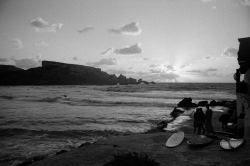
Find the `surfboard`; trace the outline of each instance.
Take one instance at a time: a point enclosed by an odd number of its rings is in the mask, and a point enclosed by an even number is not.
[[[224,139],[220,141],[220,145],[223,149],[228,150],[233,150],[238,148],[243,145],[244,141],[244,139],[237,139],[232,138],[228,139]]]
[[[204,135],[196,135],[194,136],[186,142],[189,143],[187,144],[194,146],[201,146],[209,144],[213,141],[213,138],[208,137]]]
[[[233,137],[236,135],[233,133],[222,131],[214,131],[214,134],[223,135]]]
[[[167,140],[166,145],[168,147],[175,147],[179,145],[180,145],[184,138],[184,132],[180,131],[176,133],[175,133]]]
[[[230,138],[234,138],[237,136],[233,133],[232,133],[224,131],[214,131],[213,135],[207,135],[207,136],[218,140],[219,139],[220,140]]]

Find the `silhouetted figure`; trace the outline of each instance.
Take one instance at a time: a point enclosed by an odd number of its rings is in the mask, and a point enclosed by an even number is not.
[[[205,119],[205,115],[201,107],[200,109],[201,117],[202,121],[201,128],[203,131],[203,135],[205,132],[205,127],[204,129]]]
[[[245,113],[242,112],[242,114],[241,112],[237,121],[237,134],[239,137],[243,137],[244,135],[244,123]]]
[[[223,130],[228,128],[228,126],[227,126],[229,122],[232,115],[233,114],[225,113],[227,114],[222,114],[219,119],[219,120],[222,124],[222,128]]]
[[[211,109],[210,110],[209,105],[206,106],[207,109],[205,115],[205,128],[208,134],[209,134],[213,135],[214,131],[214,129],[212,125],[212,124],[211,120],[212,122],[212,117],[213,113]]]
[[[196,127],[198,129],[198,133],[197,134],[201,134],[201,130],[202,128],[204,133],[205,130],[203,126],[204,120],[204,113],[203,113],[201,108],[197,108],[195,113],[194,114],[194,125],[193,123],[194,127],[194,134],[196,134]]]
[[[240,119],[244,119],[245,117],[245,113],[240,113],[239,118]]]

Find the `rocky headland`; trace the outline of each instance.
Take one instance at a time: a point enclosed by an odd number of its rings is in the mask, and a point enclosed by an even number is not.
[[[21,69],[14,66],[8,65],[0,65],[0,85],[114,85],[118,84],[122,85],[135,84],[139,84],[143,83],[146,84],[150,83],[141,79],[137,80],[133,78],[126,78],[126,76],[120,75],[118,78],[115,74],[111,75],[103,71],[102,72],[100,68],[96,68],[88,66],[62,63],[49,61],[43,61],[41,67],[33,68],[26,70]],[[153,83],[155,82],[150,82]]]

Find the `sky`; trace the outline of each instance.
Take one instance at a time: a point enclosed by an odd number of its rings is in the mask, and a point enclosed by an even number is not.
[[[43,60],[52,61],[96,67],[110,74],[123,75],[134,78],[157,82],[235,82],[233,76],[238,67],[237,54],[239,46],[238,38],[250,37],[250,0],[0,0],[0,64],[13,65],[19,68],[27,69],[41,66]]]

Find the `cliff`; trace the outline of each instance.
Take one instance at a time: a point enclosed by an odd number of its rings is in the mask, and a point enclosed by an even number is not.
[[[69,64],[56,62],[46,61],[42,61],[42,67],[33,68],[26,70],[19,69],[14,66],[4,65],[0,65],[1,72],[0,73],[0,85],[114,85],[119,83],[120,85],[127,84],[138,84],[137,80],[132,78],[127,79],[126,77],[121,75],[117,78],[116,75],[111,75],[105,72],[101,71],[101,69],[82,65]]]
[[[24,70],[11,65],[0,65],[0,73],[2,73],[12,71],[19,71]]]

